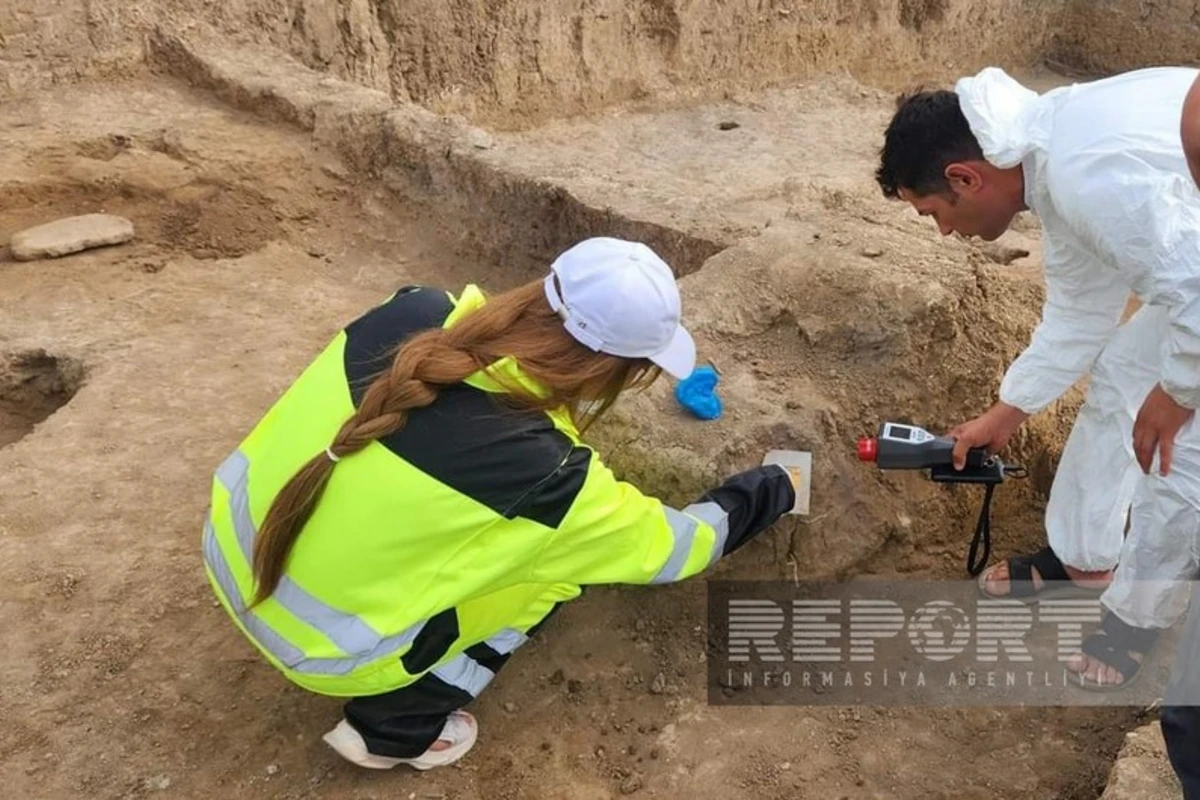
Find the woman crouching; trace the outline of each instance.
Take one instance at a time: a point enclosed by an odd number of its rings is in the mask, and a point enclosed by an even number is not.
[[[627,389],[649,386],[662,369],[680,379],[693,370],[696,347],[681,321],[681,302],[671,269],[643,244],[596,237],[562,252],[545,278],[489,299],[471,285],[458,297],[430,288],[405,288],[340,331],[217,470],[202,546],[207,572],[224,609],[265,658],[293,682],[315,693],[346,698],[343,720],[323,738],[341,756],[362,767],[427,769],[456,762],[474,745],[478,724],[463,708],[476,698],[515,650],[561,605],[594,584],[665,584],[697,575],[771,525],[794,504],[794,490],[784,469],[769,466],[739,474],[680,512],[618,480],[580,437]]]

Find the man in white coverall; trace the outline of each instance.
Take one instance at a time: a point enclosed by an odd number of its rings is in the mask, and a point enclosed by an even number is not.
[[[1171,681],[1166,690],[1161,713],[1161,724],[1169,759],[1182,787],[1185,800],[1200,800],[1200,583],[1194,583],[1189,614],[1179,646]],[[1200,190],[1200,75],[1186,97],[1181,123],[1181,139],[1192,178]]]
[[[1134,677],[1158,630],[1172,624],[1186,608],[1190,580],[1197,578],[1200,541],[1200,431],[1193,414],[1200,401],[1200,192],[1191,177],[1180,139],[1181,107],[1198,72],[1188,69],[1150,69],[1036,95],[995,67],[959,81],[953,91],[921,92],[902,99],[886,132],[877,179],[886,196],[907,200],[920,214],[933,217],[942,233],[997,239],[1020,211],[1030,210],[1040,219],[1044,234],[1046,302],[1029,346],[1007,370],[992,408],[954,430],[959,460],[971,446],[1000,451],[1024,420],[1049,406],[1081,377],[1090,376],[1086,400],[1068,440],[1053,485],[1045,520],[1049,546],[1032,555],[1013,558],[981,574],[981,589],[987,596],[1037,597],[1050,590],[1100,591],[1108,614],[1068,667],[1088,676],[1087,687],[1111,690]],[[1143,306],[1124,324],[1120,323],[1131,293]]]

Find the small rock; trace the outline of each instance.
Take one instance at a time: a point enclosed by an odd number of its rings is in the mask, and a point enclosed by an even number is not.
[[[666,691],[667,685],[664,673],[660,672],[654,677],[649,690],[651,694],[660,695]]]
[[[597,746],[594,751],[596,758],[603,758],[605,755],[605,748],[602,746]]]
[[[1017,260],[1028,257],[1030,253],[1028,250],[1001,245],[994,242],[986,242],[979,245],[979,248],[985,257],[994,262],[1003,265],[1009,265]]]
[[[723,121],[718,124],[718,129],[723,131],[727,131],[736,129],[740,127],[739,123],[732,121]]]
[[[510,701],[506,701],[503,705],[504,710],[509,713],[514,713],[517,709],[516,704]]]
[[[874,246],[870,246],[864,248],[861,252],[863,256],[870,258],[877,258],[883,255],[884,251],[880,248]]]
[[[321,249],[314,247],[308,249],[307,252],[310,257],[317,258],[323,258],[325,254]]]
[[[562,669],[558,669],[549,677],[549,683],[552,685],[561,685],[566,678]]]
[[[472,128],[467,135],[467,139],[471,146],[477,149],[485,150],[494,147],[495,142],[492,136],[485,131],[477,128]]]
[[[553,748],[549,741],[543,741],[541,744],[541,749],[544,751],[549,751]]]
[[[277,774],[280,770],[279,766],[275,764],[270,764],[272,765],[267,766],[266,771],[267,775],[272,776]]]
[[[150,788],[160,790],[165,790],[169,788],[171,784],[171,780],[168,776],[160,775],[148,779],[147,783]]]
[[[327,162],[321,166],[322,171],[332,177],[342,180],[346,180],[349,176],[349,172],[341,163],[333,162]]]
[[[649,750],[649,757],[654,760],[659,759],[660,755],[660,750],[656,747]]]
[[[631,794],[636,792],[642,788],[643,784],[643,780],[640,775],[635,773],[628,776],[621,782],[620,787],[621,794]]]
[[[576,694],[582,691],[583,686],[580,680],[574,679],[567,680],[567,689],[569,693]]]
[[[125,218],[106,214],[88,214],[58,220],[21,231],[13,235],[9,245],[13,256],[16,260],[23,261],[64,256],[93,248],[121,244],[129,241],[135,236],[132,222]]]

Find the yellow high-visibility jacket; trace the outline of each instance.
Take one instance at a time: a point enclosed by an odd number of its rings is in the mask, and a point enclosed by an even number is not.
[[[238,627],[274,666],[305,689],[333,696],[365,696],[400,688],[429,673],[475,697],[492,677],[487,658],[508,656],[557,605],[577,597],[585,584],[659,584],[696,576],[772,523],[795,503],[790,479],[774,466],[742,473],[680,512],[617,479],[582,441],[566,413],[519,412],[494,402],[501,387],[482,372],[442,392],[432,405],[410,411],[404,429],[336,462],[317,506],[294,546],[277,592],[253,610],[246,609],[255,588],[250,565],[255,535],[277,492],[302,465],[329,445],[378,371],[387,370],[395,345],[421,329],[450,325],[486,301],[476,287],[468,286],[460,299],[435,289],[408,286],[340,331],[215,472],[203,541],[204,566],[217,596]],[[510,358],[491,367],[517,379],[528,380]]]

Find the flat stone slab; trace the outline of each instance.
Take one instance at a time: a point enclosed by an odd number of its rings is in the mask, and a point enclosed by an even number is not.
[[[23,261],[64,256],[89,249],[120,244],[130,241],[135,236],[132,221],[119,216],[104,214],[88,214],[58,220],[21,231],[12,236],[9,246],[15,260]]]

